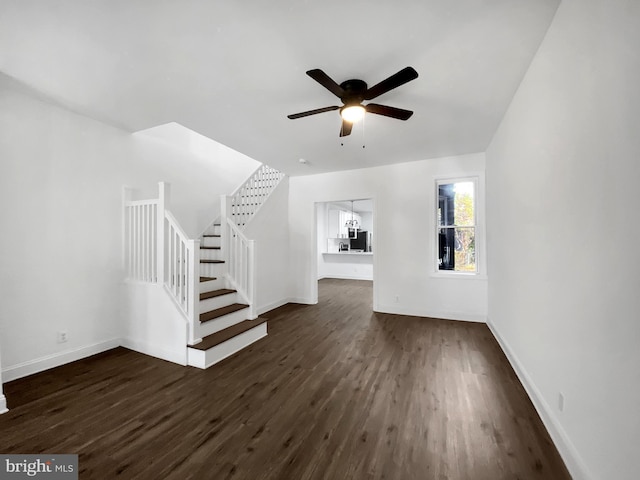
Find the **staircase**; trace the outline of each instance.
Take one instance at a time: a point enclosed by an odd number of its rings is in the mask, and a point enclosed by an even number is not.
[[[164,278],[164,287],[183,313],[188,325],[186,364],[200,368],[207,368],[253,343],[267,335],[267,321],[256,314],[255,295],[256,266],[255,259],[255,241],[246,238],[242,230],[256,214],[285,175],[263,164],[232,196],[221,195],[221,213],[219,219],[207,228],[199,240],[189,240],[167,208],[168,200],[162,183],[158,200],[125,202],[125,261],[128,267],[129,279],[145,282],[159,282]]]
[[[205,231],[201,238],[200,249],[200,264],[198,326],[197,330],[202,340],[196,340],[188,346],[187,356],[189,365],[201,368],[207,368],[267,335],[267,324],[265,318],[253,318],[251,300],[236,288],[229,276],[229,266],[223,250],[223,231],[221,223],[215,223]]]

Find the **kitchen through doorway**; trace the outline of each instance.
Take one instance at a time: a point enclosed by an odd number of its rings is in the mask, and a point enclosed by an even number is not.
[[[316,203],[316,246],[317,280],[330,279],[359,280],[374,282],[375,248],[375,201],[371,198],[351,199]],[[374,286],[374,305],[375,303],[375,284]]]

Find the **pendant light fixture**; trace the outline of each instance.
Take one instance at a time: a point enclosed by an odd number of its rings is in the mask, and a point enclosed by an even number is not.
[[[353,230],[358,230],[359,226],[358,222],[354,217],[354,202],[355,201],[351,200],[351,219],[346,221],[345,223],[345,227],[355,229]]]

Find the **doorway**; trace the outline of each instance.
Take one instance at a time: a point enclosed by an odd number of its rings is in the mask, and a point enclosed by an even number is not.
[[[376,251],[375,202],[373,198],[360,198],[322,202],[316,202],[315,207],[315,246],[314,261],[317,281],[328,279],[335,281],[346,280],[353,281],[372,282],[373,288],[372,309],[376,302],[375,276],[376,266]],[[317,282],[314,282],[315,292],[317,300]]]

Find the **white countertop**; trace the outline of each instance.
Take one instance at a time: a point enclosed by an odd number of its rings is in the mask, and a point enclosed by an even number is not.
[[[342,251],[340,252],[323,252],[323,255],[349,255],[368,256],[372,256],[374,252],[370,252],[358,251],[360,252],[354,251]]]

